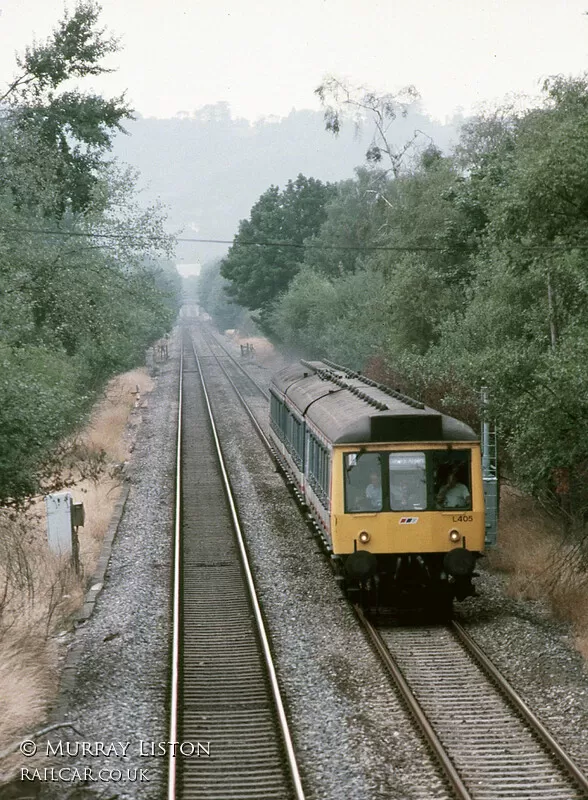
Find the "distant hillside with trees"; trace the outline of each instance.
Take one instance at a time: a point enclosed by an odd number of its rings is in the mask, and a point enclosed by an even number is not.
[[[120,135],[115,138],[113,153],[140,171],[144,197],[151,202],[160,199],[167,207],[169,222],[174,231],[183,228],[183,237],[231,240],[241,220],[247,217],[253,204],[270,185],[284,187],[288,180],[300,174],[325,182],[336,182],[353,176],[354,166],[361,161],[372,131],[366,129],[356,134],[354,127],[345,128],[336,140],[325,132],[323,112],[295,109],[285,118],[264,118],[253,122],[232,116],[229,104],[220,102],[171,119],[139,118],[124,125],[130,136]],[[431,120],[414,105],[406,118],[401,120],[394,134],[399,143],[412,136],[417,128],[427,133],[441,150],[448,150],[458,135],[458,124],[444,126]],[[179,243],[178,255],[188,263],[223,257],[229,245]]]

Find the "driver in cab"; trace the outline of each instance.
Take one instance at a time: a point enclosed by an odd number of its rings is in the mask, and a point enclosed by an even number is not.
[[[470,492],[466,485],[458,480],[459,465],[455,465],[451,470],[448,479],[436,495],[436,501],[439,507],[444,508],[469,508],[471,501],[471,497]]]
[[[370,481],[365,490],[365,495],[370,509],[376,511],[382,510],[382,488],[379,472],[374,471],[370,473]]]

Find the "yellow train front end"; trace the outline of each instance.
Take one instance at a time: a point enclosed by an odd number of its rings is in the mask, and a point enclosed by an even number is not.
[[[355,372],[326,360],[314,362],[302,361],[277,373],[272,380],[271,422],[276,444],[316,524],[326,548],[347,591],[373,596],[377,604],[411,608],[426,606],[449,612],[452,602],[474,594],[475,561],[483,553],[485,534],[484,495],[479,437],[467,424]]]
[[[415,598],[435,603],[462,599],[474,593],[472,582],[476,560],[483,551],[485,533],[484,500],[480,446],[478,442],[440,442],[394,443],[338,446],[333,448],[330,529],[333,555],[341,565],[349,588],[374,588],[394,605],[414,605]]]

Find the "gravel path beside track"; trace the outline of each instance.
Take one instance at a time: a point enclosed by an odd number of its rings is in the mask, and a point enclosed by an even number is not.
[[[62,698],[67,720],[75,720],[81,736],[70,735],[69,742],[130,743],[125,758],[116,757],[52,758],[53,766],[100,769],[145,770],[147,780],[88,783],[84,786],[59,782],[45,784],[41,796],[45,800],[63,800],[74,789],[78,789],[71,797],[76,799],[113,798],[117,800],[158,800],[164,795],[165,757],[154,758],[140,755],[140,742],[167,741],[166,703],[168,679],[171,552],[177,399],[178,353],[174,346],[172,359],[161,365],[155,389],[149,396],[135,448],[130,476],[130,493],[113,547],[104,587],[92,616],[74,635],[83,648],[77,664],[75,687],[69,697]],[[55,746],[61,738],[65,746],[67,730],[54,733],[50,740]]]

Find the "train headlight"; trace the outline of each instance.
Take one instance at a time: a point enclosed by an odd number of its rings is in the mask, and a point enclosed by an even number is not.
[[[456,543],[460,541],[461,540],[461,536],[458,530],[454,529],[452,529],[449,533],[449,537],[451,542]]]
[[[365,530],[360,532],[358,537],[360,542],[363,544],[367,544],[370,540],[371,538],[370,534],[366,531]]]

